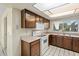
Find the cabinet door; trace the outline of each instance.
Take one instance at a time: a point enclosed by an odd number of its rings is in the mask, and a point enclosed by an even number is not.
[[[35,17],[36,18],[36,22],[40,22],[40,18],[37,14]]]
[[[63,47],[63,37],[61,36],[56,36],[57,41],[56,44],[57,46],[62,47]]]
[[[79,52],[79,38],[75,37],[73,37],[73,51]]]
[[[39,22],[40,22],[44,23],[43,19],[44,20],[43,16],[42,18],[41,16]]]
[[[48,29],[50,26],[50,21],[44,18],[43,22],[44,22],[46,28],[44,29]]]
[[[49,45],[56,45],[56,39],[55,35],[49,35]]]
[[[32,43],[31,44],[31,56],[39,56],[40,54],[40,41],[39,40]]]
[[[36,23],[35,19],[35,15],[30,13],[26,13],[26,20],[25,18],[26,22],[25,25],[26,23],[26,28],[35,28]]]
[[[52,45],[56,45],[56,36],[54,35],[52,35]]]
[[[72,47],[72,39],[73,38],[64,36],[63,39],[63,47],[67,49],[70,49],[71,51]]]
[[[21,41],[21,56],[30,56],[30,44],[29,44],[26,42],[22,40]]]
[[[52,35],[49,35],[49,45],[52,45]]]

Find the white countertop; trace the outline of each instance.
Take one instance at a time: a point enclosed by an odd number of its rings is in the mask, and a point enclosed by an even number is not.
[[[30,43],[32,42],[40,39],[40,37],[36,37],[30,36],[22,36],[21,39],[22,40],[27,42]]]
[[[79,37],[79,34],[74,34],[62,33],[55,33],[49,32],[51,33],[47,33],[47,35],[57,35],[64,36],[75,37]]]
[[[34,36],[24,36],[20,37],[23,39],[20,40],[23,40],[29,43],[30,43],[36,40],[38,40],[42,37]],[[45,33],[46,36],[51,35],[57,35],[64,36],[75,37],[79,37],[78,33],[77,35],[69,34],[58,33],[54,33],[50,32],[52,33]]]

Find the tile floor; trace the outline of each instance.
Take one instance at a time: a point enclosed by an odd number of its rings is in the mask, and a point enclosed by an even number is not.
[[[52,46],[50,45],[48,50],[46,51],[44,55],[41,56],[79,56],[79,53],[78,53],[68,50],[54,46]],[[4,52],[1,48],[0,46],[0,56],[6,56]]]
[[[54,46],[51,46],[50,44],[49,48],[43,56],[79,56],[79,53],[78,53],[68,50]]]

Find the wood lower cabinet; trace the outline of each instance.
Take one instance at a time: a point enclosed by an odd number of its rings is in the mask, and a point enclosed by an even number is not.
[[[40,56],[40,40],[37,40],[33,42],[29,43],[22,40],[21,43],[21,55],[24,56]]]
[[[49,45],[60,46],[58,47],[63,47],[63,41],[62,36],[54,35],[49,35]]]
[[[49,35],[49,45],[56,45],[56,39],[55,35]]]
[[[64,36],[63,39],[63,43],[62,41],[63,45],[63,48],[70,49],[71,51],[72,47],[72,37]]]
[[[66,36],[54,35],[56,36],[52,35],[49,35],[49,45],[52,45],[64,48],[70,50],[77,52],[79,52],[79,37],[72,37]]]
[[[49,35],[49,45],[52,45],[52,35]]]
[[[58,36],[57,34],[56,39],[56,46],[63,47],[63,37],[62,36]]]
[[[73,51],[79,52],[79,38],[75,37],[73,37]]]

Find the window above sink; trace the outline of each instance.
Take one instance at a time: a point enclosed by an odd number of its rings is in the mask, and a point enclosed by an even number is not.
[[[53,27],[53,31],[66,32],[79,32],[79,20],[64,20],[62,21],[54,21]]]

